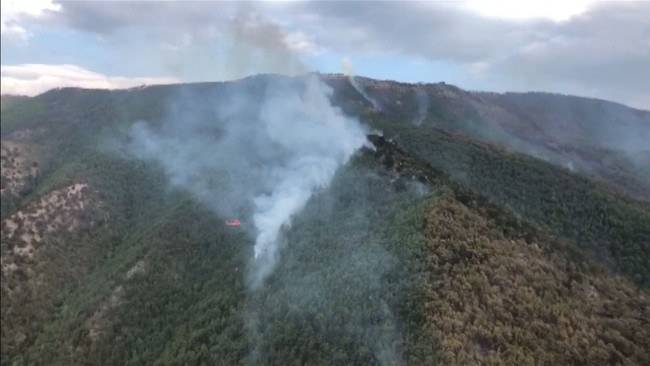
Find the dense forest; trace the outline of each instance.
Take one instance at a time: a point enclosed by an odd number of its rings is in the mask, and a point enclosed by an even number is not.
[[[575,171],[501,142],[508,135],[485,135],[484,115],[473,109],[478,96],[444,84],[427,85],[429,104],[422,125],[412,123],[418,85],[366,80],[364,84],[383,106],[377,110],[344,79],[333,75],[325,78],[333,88],[332,100],[345,113],[357,116],[368,128],[368,143],[336,172],[329,186],[317,191],[281,234],[281,258],[262,288],[251,289],[248,283],[254,242],[248,221],[237,227],[223,225],[225,219],[190,193],[170,185],[166,172],[158,165],[111,152],[111,141],[140,119],[161,125],[170,99],[190,102],[197,119],[215,118],[207,103],[238,88],[262,92],[270,81],[260,76],[231,83],[211,83],[112,91],[61,89],[2,105],[2,365],[198,365],[233,364],[395,365],[542,364],[641,365],[650,363],[650,207],[645,177],[630,166],[609,161],[602,170]],[[493,102],[521,117],[519,131],[533,107],[515,99]],[[604,147],[586,141],[580,151],[588,154]],[[616,184],[626,175],[635,176],[633,184]],[[588,158],[597,162],[611,155],[593,154]],[[458,96],[452,104],[443,101],[450,95]]]

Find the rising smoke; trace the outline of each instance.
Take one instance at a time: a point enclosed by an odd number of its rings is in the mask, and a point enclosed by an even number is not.
[[[352,61],[348,58],[343,58],[341,61],[341,69],[344,75],[346,75],[351,84],[356,91],[363,96],[365,100],[371,104],[375,110],[380,111],[382,110],[380,103],[374,98],[368,94],[364,87],[360,84],[355,75],[354,67]]]
[[[315,363],[336,364],[335,350],[348,349],[368,351],[349,356],[348,364],[402,365],[403,340],[398,319],[392,311],[402,299],[399,294],[408,278],[406,271],[396,256],[392,245],[401,246],[401,241],[392,236],[395,229],[394,214],[418,202],[426,192],[425,187],[406,178],[397,178],[401,184],[391,179],[392,173],[379,174],[372,168],[359,164],[360,159],[338,170],[329,188],[311,199],[286,233],[287,247],[272,277],[263,288],[253,294],[246,317],[246,328],[253,347],[250,357],[250,364],[277,364],[286,344],[310,347]]]
[[[417,115],[413,121],[413,125],[420,126],[427,116],[429,105],[428,95],[426,91],[422,88],[416,88],[415,91],[418,104]]]
[[[226,218],[237,217],[242,219],[244,227],[255,237],[254,258],[249,280],[252,288],[258,288],[272,271],[278,259],[282,228],[290,225],[292,217],[300,211],[314,193],[327,187],[339,167],[346,163],[353,153],[366,143],[364,130],[358,121],[343,115],[341,111],[330,104],[331,89],[314,76],[290,79],[282,77],[260,76],[250,78],[235,84],[223,86],[210,97],[186,94],[176,100],[167,118],[158,127],[146,122],[135,123],[129,132],[129,142],[126,148],[135,157],[156,162],[162,166],[172,185],[188,190],[198,199]]]

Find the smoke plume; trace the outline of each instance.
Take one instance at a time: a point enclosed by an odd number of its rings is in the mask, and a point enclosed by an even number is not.
[[[292,216],[299,212],[314,193],[328,186],[338,168],[347,162],[353,153],[366,143],[365,134],[359,122],[346,116],[330,104],[331,90],[315,76],[296,78],[269,76],[259,76],[246,79],[235,84],[221,84],[210,96],[186,93],[175,100],[168,116],[161,123],[139,122],[130,128],[127,150],[136,157],[157,162],[164,170],[173,186],[188,190],[197,198],[226,218],[241,218],[243,229],[255,236],[254,257],[250,279],[251,288],[257,288],[272,271],[278,259],[282,229],[290,224]]]
[[[271,278],[259,291],[252,293],[246,315],[246,328],[251,343],[250,364],[281,364],[284,349],[288,344],[310,354],[309,361],[321,364],[362,364],[395,365],[403,364],[402,354],[404,347],[399,316],[393,312],[399,305],[408,276],[407,269],[395,254],[393,245],[401,246],[398,238],[394,237],[396,213],[411,207],[422,199],[426,187],[405,177],[391,178],[394,174],[364,164],[361,158],[338,170],[329,187],[309,201],[286,234],[287,247]],[[353,350],[341,359],[334,353],[345,349]]]
[[[426,117],[428,112],[429,104],[427,92],[421,88],[416,88],[415,91],[418,104],[418,109],[416,118],[413,121],[413,125],[420,126]]]
[[[368,94],[365,89],[358,81],[355,76],[354,67],[352,61],[348,58],[343,58],[341,61],[341,69],[344,75],[348,76],[349,81],[356,91],[363,96],[365,100],[372,104],[373,108],[378,111],[381,111],[382,109],[379,102]]]

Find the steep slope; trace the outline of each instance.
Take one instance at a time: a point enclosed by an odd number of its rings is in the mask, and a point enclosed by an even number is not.
[[[567,167],[581,167],[582,170],[603,178],[647,198],[643,190],[648,190],[648,179],[650,179],[650,161],[647,157],[650,152],[650,112],[631,108],[607,101],[544,93],[473,93],[483,101],[496,105],[506,110],[526,125],[515,133],[520,137],[537,145],[544,145],[550,150],[565,157],[572,164]]]
[[[555,166],[518,154],[511,154],[484,144],[450,135],[431,129],[412,128],[393,121],[377,121],[377,125],[412,154],[447,174],[457,182],[471,190],[480,193],[496,203],[505,206],[520,217],[550,229],[557,234],[574,240],[578,246],[609,264],[636,281],[639,285],[646,286],[649,280],[650,205],[622,196],[608,186],[571,173]]]
[[[633,109],[615,103],[585,98],[539,93],[518,94],[514,93],[499,94],[493,93],[469,92],[445,83],[429,84],[409,84],[355,77],[353,84],[350,79],[341,75],[329,75],[328,80],[335,88],[340,105],[349,113],[367,116],[378,115],[398,121],[407,126],[417,126],[425,129],[432,128],[496,145],[511,151],[520,152],[582,174],[604,181],[630,196],[650,201],[650,168],[647,143],[650,139],[650,112]],[[377,109],[360,92],[371,98],[382,108]]]
[[[76,183],[69,186],[54,190],[40,197],[38,201],[30,203],[2,221],[1,245],[2,263],[2,318],[5,323],[2,328],[12,332],[3,332],[3,348],[8,352],[15,352],[23,347],[25,342],[29,343],[62,301],[66,293],[76,281],[83,277],[102,255],[100,239],[105,229],[101,228],[105,222],[103,206],[95,192],[91,192],[86,183]],[[84,241],[93,241],[86,245]]]
[[[412,124],[412,110],[418,103],[414,86],[376,81],[384,103],[398,87],[402,107],[377,111],[342,77],[332,97],[345,111],[357,113],[370,128],[382,131],[385,137],[368,136],[375,148],[364,149],[336,174],[331,186],[318,192],[283,231],[281,260],[263,288],[252,292],[246,283],[254,244],[245,217],[242,227],[226,227],[222,218],[186,192],[170,188],[165,174],[155,165],[125,158],[110,148],[114,137],[142,118],[156,127],[171,108],[193,111],[191,118],[215,122],[213,101],[243,89],[263,94],[276,77],[254,77],[232,83],[211,83],[115,91],[55,90],[3,110],[2,147],[22,143],[27,151],[48,151],[32,155],[40,159],[30,190],[19,190],[13,205],[3,208],[2,259],[2,364],[296,364],[501,364],[545,362],[559,364],[644,364],[649,361],[647,284],[650,273],[650,207],[620,193],[620,188],[467,136],[463,127],[450,134],[437,126]],[[439,119],[450,125],[473,123],[469,116],[444,114]],[[439,94],[466,95],[455,87],[438,84]]]
[[[27,195],[34,187],[34,182],[41,170],[43,165],[44,155],[38,145],[31,143],[27,143],[18,139],[4,140],[0,152],[1,166],[0,185],[1,183],[0,196],[2,203],[1,210],[2,216],[11,211],[18,200],[23,196]]]
[[[375,139],[384,161],[392,161],[403,172],[447,188],[414,209],[403,220],[423,220],[426,224],[424,232],[412,237],[410,250],[406,252],[410,267],[420,269],[418,291],[423,297],[424,321],[428,333],[437,339],[442,359],[451,365],[482,364],[577,364],[606,365],[614,363],[646,364],[650,356],[650,344],[647,340],[650,317],[647,293],[641,291],[628,280],[615,275],[574,248],[572,244],[526,224],[501,208],[485,202],[483,198],[467,191],[446,180],[445,176],[410,158],[392,144]]]
[[[571,257],[551,240],[537,239],[527,243],[524,239],[494,234],[496,227],[486,219],[453,199],[443,198],[431,202],[427,208],[427,242],[431,264],[438,269],[429,274],[426,289],[427,324],[435,330],[447,360],[456,365],[479,364],[587,364],[591,365],[630,364],[642,365],[650,362],[649,322],[650,318],[647,294],[640,293],[630,282],[601,269],[585,268],[587,263]]]
[[[544,140],[553,141],[560,144],[571,144],[576,145],[587,144],[592,146],[632,152],[648,149],[648,142],[650,138],[650,111],[637,110],[620,104],[601,100],[545,93],[473,93],[485,101],[496,104],[530,125],[529,131],[534,130],[541,134],[529,134],[526,138],[540,141]]]
[[[3,185],[7,175],[9,179],[2,193],[2,363],[6,364],[12,355],[20,354],[25,350],[65,306],[67,297],[97,266],[112,255],[114,248],[127,233],[135,229],[134,223],[156,214],[157,206],[144,203],[142,197],[166,201],[164,192],[132,184],[147,175],[147,169],[101,153],[95,147],[104,127],[114,128],[114,113],[118,113],[109,92],[84,91],[71,89],[51,92],[15,105],[2,112]]]
[[[4,95],[0,96],[0,110],[4,110],[10,107],[20,103],[29,99],[30,98],[26,96],[14,95]]]
[[[253,243],[239,231],[216,225],[214,215],[190,202],[170,211],[168,216],[115,252],[122,258],[110,261],[70,298],[70,306],[23,358],[30,363],[74,364],[96,360],[111,364],[226,362],[231,364],[253,359],[266,364],[378,364],[413,364],[485,362],[529,362],[540,359],[562,363],[608,364],[613,360],[641,364],[647,360],[646,328],[648,299],[631,284],[574,250],[569,242],[560,242],[458,186],[380,138],[373,138],[377,151],[368,151],[338,176],[331,189],[312,200],[287,234],[286,255],[265,289],[246,301],[243,276]]]

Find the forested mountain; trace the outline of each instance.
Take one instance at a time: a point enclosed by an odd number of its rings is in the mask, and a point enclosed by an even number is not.
[[[2,98],[2,315],[2,365],[235,365],[239,364],[292,365],[470,365],[475,364],[650,365],[650,179],[650,113],[608,102],[563,95],[468,92],[448,84],[410,84],[334,75],[295,77],[259,75],[232,82],[156,86],[112,91],[65,88],[24,99]],[[321,143],[321,135],[300,128],[312,116],[316,125],[322,119],[359,121],[366,138],[334,172],[328,184],[318,184],[281,230],[274,265],[259,285],[254,281],[256,236],[262,226],[255,210],[262,197],[273,198],[277,187],[254,181],[270,162],[286,158],[277,147],[285,143],[303,166],[302,154],[327,152],[334,139]],[[305,181],[284,179],[293,172],[293,159],[268,175],[290,190]],[[258,187],[264,194],[251,202],[239,202]],[[297,134],[309,135],[309,146],[295,145]],[[343,123],[330,130],[356,132]],[[272,146],[260,142],[268,135],[276,139]],[[224,225],[235,217],[242,225]]]
[[[2,95],[0,98],[0,109],[4,110],[5,109],[21,102],[29,99],[30,98],[25,96],[9,95]]]

